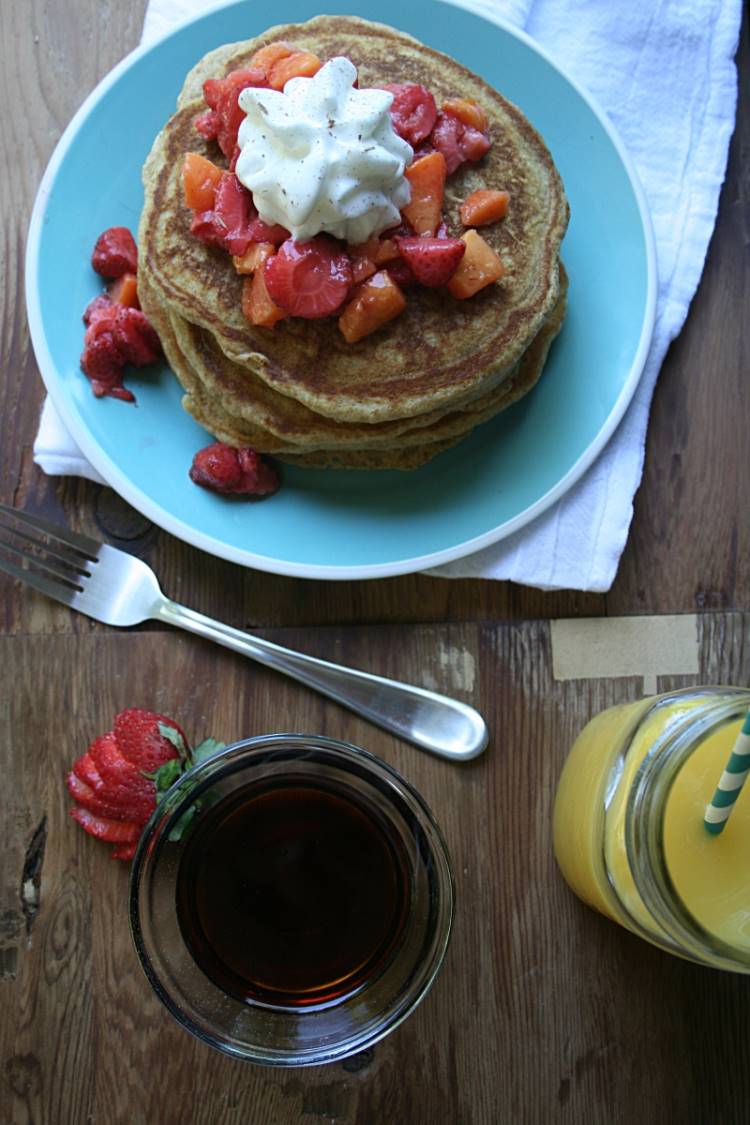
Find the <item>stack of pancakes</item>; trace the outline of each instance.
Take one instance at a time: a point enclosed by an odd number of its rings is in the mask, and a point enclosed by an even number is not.
[[[144,168],[145,203],[139,231],[139,293],[142,306],[159,333],[169,364],[185,390],[184,407],[219,440],[255,449],[301,465],[370,468],[412,468],[422,464],[529,391],[537,381],[564,315],[567,280],[558,254],[569,216],[563,186],[544,142],[517,108],[454,60],[393,29],[356,18],[321,16],[307,23],[273,28],[254,40],[225,46],[206,55],[188,75],[175,113],[158,136]],[[433,92],[439,106],[446,97],[461,96],[478,102],[488,114],[492,148],[478,166],[466,165],[447,180],[444,212],[451,236],[460,235],[459,204],[480,187],[508,190],[512,199],[506,219],[481,230],[506,267],[505,277],[466,300],[456,300],[445,290],[407,289],[407,309],[396,319],[354,345],[346,343],[333,317],[320,320],[287,319],[270,330],[249,325],[241,312],[241,281],[227,252],[206,245],[190,234],[191,213],[183,203],[181,173],[185,152],[194,151],[225,164],[214,144],[203,141],[193,123],[204,110],[202,82],[244,66],[259,47],[282,38],[325,60],[344,54],[358,67],[360,87],[378,87],[391,83],[421,83]]]

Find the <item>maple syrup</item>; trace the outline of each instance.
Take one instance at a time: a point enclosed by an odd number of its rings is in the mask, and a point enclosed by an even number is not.
[[[398,947],[410,904],[409,868],[403,844],[381,812],[367,799],[330,781],[274,777],[249,784],[202,813],[186,844],[177,878],[177,911],[183,937],[197,965],[222,990],[240,1000],[296,1008],[333,1002],[350,995],[380,972]]]

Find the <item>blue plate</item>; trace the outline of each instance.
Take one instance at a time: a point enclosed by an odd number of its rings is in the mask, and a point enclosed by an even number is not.
[[[84,103],[59,142],[40,187],[31,220],[26,265],[28,314],[35,352],[50,397],[82,450],[111,486],[143,514],[173,534],[213,554],[263,570],[312,578],[351,579],[409,573],[466,555],[521,528],[563,494],[593,461],[615,429],[637,385],[651,336],[655,298],[655,259],[650,225],[641,190],[623,148],[606,119],[552,61],[521,33],[436,0],[326,0],[326,14],[356,14],[386,22],[457,58],[518,104],[545,138],[565,182],[573,215],[562,253],[570,277],[569,312],[541,382],[525,399],[422,468],[410,473],[283,469],[283,488],[272,499],[257,503],[218,497],[191,484],[186,473],[194,453],[208,437],[180,407],[181,391],[168,369],[155,367],[131,379],[138,406],[94,397],[79,369],[83,309],[101,285],[87,264],[98,232],[114,224],[136,228],[142,204],[140,170],[154,137],[170,114],[188,69],[210,49],[227,42],[250,38],[277,23],[303,21],[319,13],[314,0],[241,0],[192,20],[149,48],[136,50],[111,72]]]

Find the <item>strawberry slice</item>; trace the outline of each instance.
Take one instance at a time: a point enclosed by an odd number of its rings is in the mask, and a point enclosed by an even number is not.
[[[291,239],[283,243],[274,257],[268,260],[264,268],[264,276],[269,295],[275,303],[294,316],[310,319],[321,318],[335,313],[345,301],[352,283],[352,268],[349,256],[332,241],[324,236],[318,236],[307,242],[299,243]]]
[[[122,810],[122,819],[131,819],[142,823],[148,819],[156,806],[156,789],[153,781],[146,777],[135,764],[124,757],[119,749],[113,731],[94,739],[89,751],[103,782],[103,787],[108,803]]]
[[[487,136],[472,126],[468,125],[453,114],[440,112],[430,136],[430,143],[436,151],[441,151],[446,160],[447,174],[452,174],[466,161],[474,163],[480,160],[491,146]]]
[[[117,278],[126,273],[137,273],[137,248],[132,234],[127,227],[112,227],[102,232],[97,239],[92,256],[92,267],[100,275],[109,279]]]
[[[268,87],[265,73],[259,68],[237,69],[221,79],[213,78],[206,80],[203,85],[204,98],[210,109],[195,121],[195,126],[206,139],[216,139],[222,151],[227,157],[231,157],[237,142],[237,133],[245,115],[238,103],[238,97],[242,90],[248,87]]]
[[[98,787],[92,787],[75,772],[75,767],[66,777],[66,786],[71,796],[86,809],[95,815],[114,820],[134,820],[139,819],[132,815],[129,809],[124,808],[122,804],[107,798],[106,788],[100,780]]]
[[[120,753],[144,772],[154,772],[161,766],[178,755],[177,747],[158,730],[161,725],[171,728],[182,741],[183,747],[187,747],[187,741],[181,728],[171,719],[159,714],[137,708],[131,708],[120,712],[115,718],[114,733]]]
[[[261,243],[266,242],[278,246],[290,238],[290,234],[288,230],[279,224],[268,225],[256,215],[256,217],[251,220],[249,224],[248,231],[251,242],[256,242]]]
[[[102,779],[89,752],[88,751],[76,760],[73,765],[72,770],[78,778],[94,791],[100,790],[102,783]]]
[[[382,87],[395,96],[390,109],[390,113],[394,130],[398,135],[413,147],[429,136],[437,119],[437,109],[435,99],[431,92],[421,85],[413,84],[402,85],[392,84]]]
[[[418,282],[426,287],[435,288],[445,285],[455,272],[466,250],[466,245],[461,239],[421,236],[422,237],[400,238],[396,240],[403,258],[410,267]]]
[[[135,844],[140,836],[142,825],[131,821],[115,820],[98,816],[78,805],[70,809],[70,814],[84,829],[89,834],[103,841],[118,844]]]
[[[196,452],[189,473],[190,479],[195,483],[214,492],[227,495],[238,494],[252,495],[260,497],[274,493],[279,488],[279,477],[274,467],[263,460],[260,454],[248,447],[236,448],[220,442],[216,442]]]
[[[233,255],[242,256],[252,240],[248,229],[254,210],[251,196],[234,173],[226,172],[222,176],[216,189],[213,211],[215,228],[221,237],[223,246]],[[257,241],[271,241],[267,238],[261,238]]]

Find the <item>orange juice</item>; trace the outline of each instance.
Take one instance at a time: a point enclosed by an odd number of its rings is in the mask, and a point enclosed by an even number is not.
[[[750,972],[750,788],[740,796],[722,835],[710,835],[702,820],[750,703],[750,694],[730,688],[700,688],[658,696],[607,710],[595,717],[579,735],[564,766],[555,802],[553,831],[556,859],[568,883],[583,900],[632,931],[667,950],[716,967]]]

